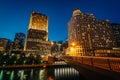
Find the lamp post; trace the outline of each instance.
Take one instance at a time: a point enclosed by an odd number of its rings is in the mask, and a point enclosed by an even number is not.
[[[72,46],[75,46],[75,43],[73,41]]]
[[[51,57],[52,55],[52,51],[53,49],[52,48],[54,44],[54,42],[51,42],[51,49],[50,47],[51,51]]]
[[[75,43],[73,41],[72,45],[74,50],[73,54],[75,55]]]

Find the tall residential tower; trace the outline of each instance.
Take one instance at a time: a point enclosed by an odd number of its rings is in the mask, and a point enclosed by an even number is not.
[[[79,9],[75,9],[73,12],[72,18],[71,19],[68,24],[68,51],[71,51],[69,55],[82,55],[80,56],[89,55],[94,55],[95,51],[99,49],[111,49],[114,45],[112,33],[112,28],[108,20],[100,20],[95,18],[93,14],[88,14],[82,13]]]

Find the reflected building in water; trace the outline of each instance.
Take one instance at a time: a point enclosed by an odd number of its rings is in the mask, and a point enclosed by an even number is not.
[[[0,80],[7,80],[5,79],[10,80],[78,80],[82,79],[83,80],[81,76],[80,74],[79,76],[79,72],[75,70],[75,69],[68,66],[64,67],[58,67],[44,68],[39,68],[25,69],[17,70],[19,69],[12,70],[14,69],[10,70],[0,70]]]

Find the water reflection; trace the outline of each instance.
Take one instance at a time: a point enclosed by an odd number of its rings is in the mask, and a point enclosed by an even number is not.
[[[1,70],[0,75],[0,80],[2,80],[3,74],[3,70]]]
[[[13,80],[14,76],[14,71],[12,71],[10,76],[10,80]]]
[[[70,68],[66,67],[64,68],[56,68],[55,71],[55,76],[56,80],[78,80],[79,78],[79,72],[77,71],[73,68],[69,67]]]
[[[79,72],[75,70],[75,69],[68,66],[66,67],[58,67],[54,68],[56,67],[46,68],[36,68],[22,69],[16,69],[12,70],[14,69],[6,70],[0,70],[0,80],[84,80],[79,78],[81,78],[81,75],[80,77]]]

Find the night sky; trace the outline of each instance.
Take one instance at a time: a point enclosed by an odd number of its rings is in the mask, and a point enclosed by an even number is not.
[[[73,10],[77,8],[81,10],[82,12],[90,14],[89,13],[95,14],[94,15],[97,19],[101,19],[102,20],[106,19],[110,20],[111,23],[120,23],[120,0],[0,0],[0,38],[7,38],[13,40],[14,40],[15,33],[19,32],[23,32],[23,33],[27,34],[27,31],[29,23],[31,13],[33,10],[39,13],[42,13],[49,17],[49,23],[48,28],[49,26],[49,40],[52,41],[56,41],[61,40],[65,41],[67,38],[68,34],[67,29],[67,25],[69,21],[71,18]]]

